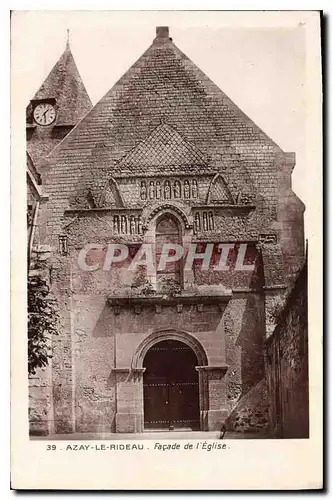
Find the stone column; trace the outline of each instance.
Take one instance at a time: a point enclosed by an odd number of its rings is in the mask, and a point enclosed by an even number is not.
[[[183,285],[185,290],[193,285],[194,285],[195,281],[194,277],[193,266],[188,270],[183,269]],[[182,236],[182,243],[183,247],[187,252],[192,242],[193,234],[193,230],[191,229],[189,230],[185,230],[183,235]],[[185,267],[186,260],[184,256],[183,261],[183,266]]]
[[[220,430],[222,424],[228,415],[227,400],[227,392],[226,379],[225,375],[228,367],[227,365],[221,365],[219,366],[199,366],[195,368],[199,373],[200,395],[200,411],[202,430],[207,430],[211,431],[216,430]]]
[[[138,433],[143,431],[143,373],[146,368],[138,368],[134,369],[128,368],[114,368],[113,371],[116,381],[116,432],[123,433]]]

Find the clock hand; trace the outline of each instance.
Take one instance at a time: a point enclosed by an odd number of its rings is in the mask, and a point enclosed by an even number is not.
[[[46,116],[46,112],[47,114],[49,110],[48,108],[43,114],[42,116],[44,117],[44,122],[46,125],[47,120]]]

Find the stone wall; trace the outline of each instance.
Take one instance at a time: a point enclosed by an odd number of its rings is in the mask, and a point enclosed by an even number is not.
[[[152,302],[150,306],[139,309],[132,307],[124,307],[118,310],[108,304],[103,296],[73,294],[67,314],[71,319],[62,323],[62,328],[66,327],[68,333],[63,332],[54,345],[53,380],[55,395],[54,406],[57,432],[111,432],[116,430],[115,420],[120,397],[123,404],[135,404],[134,385],[119,393],[118,387],[118,404],[116,400],[117,381],[122,375],[118,370],[128,371],[133,363],[133,358],[141,345],[153,332],[186,332],[199,342],[207,356],[208,366],[227,366],[228,370],[219,386],[217,394],[217,407],[226,409],[225,416],[236,406],[238,402],[263,376],[263,343],[265,337],[263,323],[263,303],[260,295],[248,293],[230,300],[223,310],[217,305],[202,305],[164,306],[159,308]],[[215,425],[218,429],[222,423],[221,418]],[[138,399],[137,407],[141,404]]]
[[[257,432],[264,435],[268,435],[269,417],[269,402],[268,398],[266,380],[263,379],[252,387],[248,392],[239,402],[226,421],[226,426],[227,430],[239,432]]]
[[[305,263],[288,298],[285,306],[279,316],[275,330],[266,343],[266,369],[270,407],[270,433],[276,437],[293,438],[309,438],[309,397],[308,368],[307,283],[307,264]]]
[[[202,429],[218,429],[227,415],[243,401],[242,419],[258,420],[251,409],[264,375],[264,340],[276,325],[275,310],[284,300],[286,283],[297,268],[303,249],[303,240],[295,237],[297,225],[302,225],[304,207],[291,189],[292,159],[269,138],[166,37],[157,36],[152,45],[117,83],[43,162],[43,180],[50,199],[40,210],[40,239],[53,246],[51,277],[53,293],[57,296],[61,309],[59,336],[54,339],[52,366],[54,432],[83,432],[142,431],[142,366],[133,367],[133,360],[145,342],[164,331],[195,346],[203,353],[199,370]],[[202,252],[207,243],[230,243],[236,246],[229,259],[230,271],[202,271],[196,262],[191,269],[182,271],[182,293],[157,305],[151,297],[138,307],[131,289],[135,276],[126,269],[133,255],[121,266],[113,266],[110,270],[82,271],[77,264],[78,253],[88,242],[105,246],[90,252],[86,262],[103,264],[107,243],[126,243],[133,251],[142,242],[155,243],[156,220],[164,213],[178,219],[183,246],[194,242]],[[248,246],[245,263],[255,265],[251,271],[243,272],[236,269],[235,263],[240,247],[245,242]],[[146,274],[153,286],[157,281],[157,272]],[[225,298],[214,297],[217,288]],[[116,307],[115,296],[122,302]],[[60,241],[67,241],[61,250]]]

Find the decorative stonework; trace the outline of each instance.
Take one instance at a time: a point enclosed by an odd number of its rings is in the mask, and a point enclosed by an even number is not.
[[[143,308],[149,308],[158,306],[162,307],[175,307],[175,311],[181,313],[184,305],[195,305],[198,312],[203,312],[205,306],[212,304],[219,305],[223,303],[224,305],[228,303],[232,296],[232,291],[227,291],[223,294],[216,294],[213,290],[211,295],[203,295],[199,293],[195,295],[185,293],[173,296],[167,296],[155,293],[148,295],[138,295],[110,296],[107,300],[108,305],[113,309],[115,316],[130,309],[134,314],[140,314]]]
[[[260,234],[259,237],[259,243],[267,245],[270,244],[274,245],[277,244],[277,235],[275,234]]]
[[[164,180],[155,178],[147,181],[145,180],[140,180],[140,197],[141,201],[160,200],[176,200],[180,199],[187,200],[193,199],[195,201],[198,197],[198,183],[197,179],[169,178]]]
[[[58,242],[59,240],[59,253],[62,255],[67,255],[68,253],[68,239],[67,235],[59,235]]]
[[[70,206],[74,209],[85,209],[108,208],[124,208],[125,205],[123,197],[117,181],[110,176],[106,181],[96,181],[89,187],[79,189],[70,200]]]
[[[169,212],[177,214],[179,218],[183,221],[185,229],[190,229],[192,226],[191,220],[184,211],[175,204],[162,203],[155,206],[145,217],[145,223],[144,228],[146,228],[152,219],[159,214],[165,212]]]
[[[122,233],[122,235],[127,234],[131,235],[134,234],[142,234],[143,229],[142,220],[140,215],[128,214],[117,214],[113,215],[113,234],[117,235]]]
[[[187,141],[173,128],[167,124],[163,123],[155,128],[149,136],[121,159],[117,166],[123,168],[160,166],[160,167],[171,166],[178,166],[182,167],[196,165],[206,165],[206,161],[202,153],[195,147]]]
[[[212,231],[214,230],[214,215],[213,211],[205,211],[199,212],[199,211],[194,213],[194,233],[197,234],[201,232]]]
[[[228,186],[226,181],[221,173],[217,173],[212,180],[207,194],[207,199],[206,203],[208,204],[216,202],[220,203],[233,204],[235,203],[235,201]]]
[[[104,188],[98,193],[92,195],[94,199],[95,205],[97,207],[108,207],[113,206],[120,207],[124,207],[124,201],[120,190],[117,181],[111,177],[110,177],[107,182]]]

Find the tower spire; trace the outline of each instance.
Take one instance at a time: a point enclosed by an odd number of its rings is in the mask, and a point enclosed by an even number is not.
[[[67,35],[66,46],[66,50],[70,50],[70,31],[71,30],[67,29]]]

